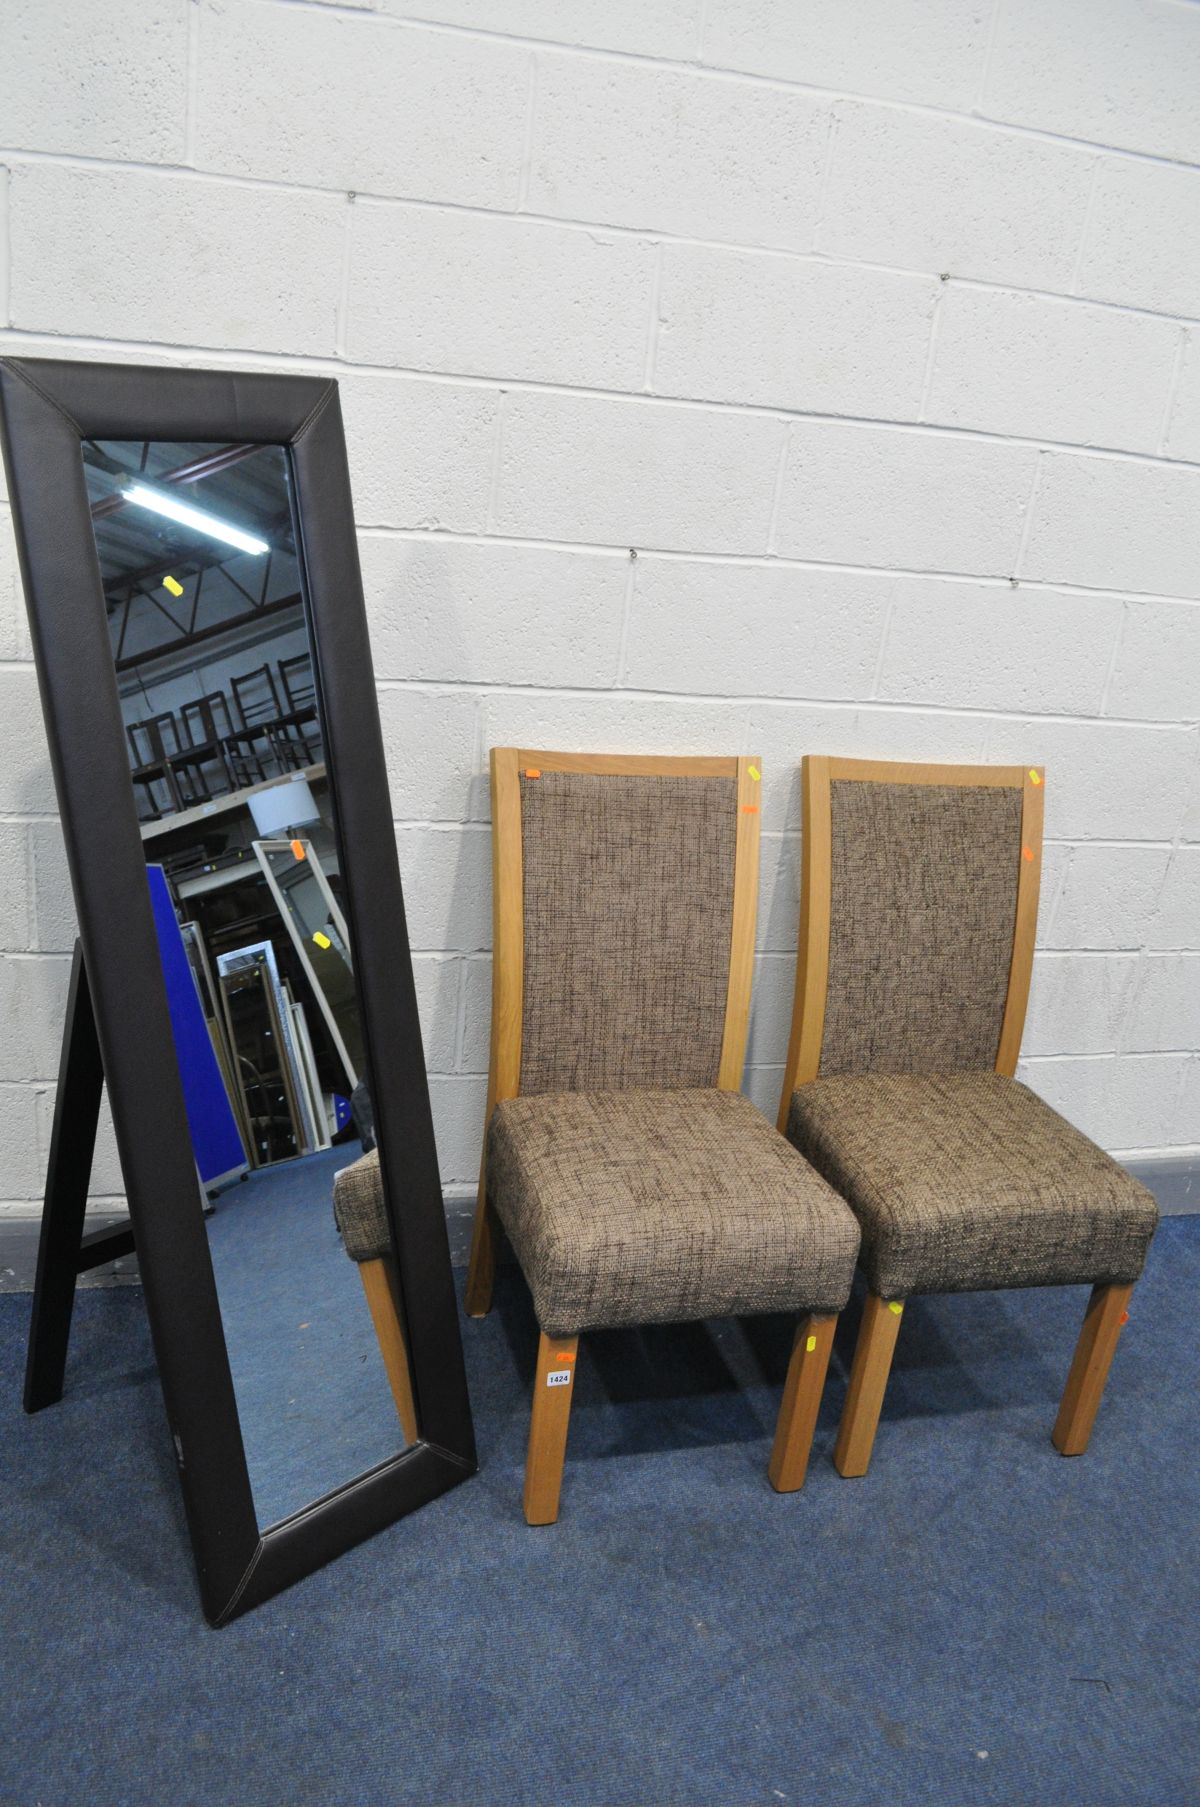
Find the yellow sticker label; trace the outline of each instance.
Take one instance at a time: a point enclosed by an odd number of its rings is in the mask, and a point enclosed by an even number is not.
[[[749,776],[756,782],[761,781],[761,772],[755,765],[751,764],[748,768]]]
[[[313,934],[312,939],[316,945],[324,950],[329,949],[332,945],[331,939],[322,932],[318,931]]]
[[[816,1350],[817,1340],[816,1335],[809,1335],[806,1341],[806,1352],[810,1353]]]
[[[183,595],[184,591],[184,586],[177,581],[173,576],[167,575],[163,577],[163,587],[167,589],[170,594],[177,598]]]
[[[1036,786],[1041,784],[1042,780],[1041,776],[1036,769],[1031,768],[1029,771],[1029,777],[1032,784]]]
[[[903,1312],[903,1303],[899,1301],[893,1301],[889,1303],[889,1311],[898,1316]]]

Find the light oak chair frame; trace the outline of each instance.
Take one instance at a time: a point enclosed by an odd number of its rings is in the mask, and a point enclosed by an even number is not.
[[[485,1138],[466,1295],[466,1312],[480,1318],[490,1309],[500,1224],[486,1192],[486,1131],[496,1103],[519,1096],[522,1051],[524,940],[521,773],[563,772],[607,776],[657,776],[737,779],[737,815],[729,976],[717,1088],[736,1092],[741,1086],[747,1041],[755,937],[760,828],[760,762],[750,756],[740,758],[599,755],[498,748],[491,751],[493,847],[493,1002]],[[524,1511],[530,1525],[549,1524],[557,1518],[579,1336],[552,1337],[542,1332],[539,1341],[524,1489]],[[768,1474],[778,1491],[795,1491],[803,1482],[832,1344],[835,1316],[812,1314],[801,1321],[794,1344]],[[566,1381],[551,1382],[554,1372],[567,1374]]]
[[[401,1315],[398,1278],[393,1257],[383,1256],[358,1263],[359,1274],[393,1398],[407,1445],[416,1443],[419,1437],[406,1338]]]
[[[917,785],[999,787],[1022,792],[1021,835],[1012,957],[994,1070],[1010,1078],[1015,1074],[1025,1021],[1034,953],[1043,845],[1044,771],[1041,767],[938,765],[805,756],[802,767],[804,814],[800,926],[793,1019],[778,1120],[779,1130],[785,1134],[794,1090],[818,1076],[828,991],[832,876],[832,783],[848,781]],[[834,1456],[836,1468],[845,1477],[863,1476],[868,1468],[903,1311],[903,1300],[886,1301],[868,1292]],[[1097,1285],[1093,1290],[1052,1435],[1055,1447],[1066,1456],[1085,1452],[1133,1289],[1130,1285]]]

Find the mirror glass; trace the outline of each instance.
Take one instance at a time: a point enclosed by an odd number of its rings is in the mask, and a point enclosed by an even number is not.
[[[372,1118],[333,797],[327,774],[286,447],[90,440],[83,449],[128,757],[196,1165],[196,1210],[204,1212],[256,1509],[264,1529],[397,1453],[413,1434],[392,1260],[356,1263],[344,1251],[333,1213],[334,1176],[372,1147]]]

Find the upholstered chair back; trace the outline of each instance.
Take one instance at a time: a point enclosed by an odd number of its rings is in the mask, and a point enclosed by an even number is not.
[[[991,1071],[1012,1077],[1019,1055],[1033,959],[1041,862],[1044,775],[1039,768],[905,764],[810,755],[803,762],[805,828],[796,995],[779,1122],[785,1128],[794,1090],[820,1076]]]
[[[738,796],[737,776],[605,774],[543,770],[536,779],[521,773],[524,964],[520,1092],[529,1093],[716,1086],[718,1080],[729,986]]]
[[[831,890],[829,972],[820,1074],[992,1070],[995,1065],[1009,984],[1021,857],[1021,791],[1012,788],[845,781],[831,783]]]

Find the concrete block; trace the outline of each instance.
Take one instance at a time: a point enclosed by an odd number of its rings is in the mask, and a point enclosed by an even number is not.
[[[1121,1046],[1122,1034],[1138,959],[1135,954],[1038,954],[1035,960],[1029,1007],[1023,1040],[1023,1055],[1113,1053]]]
[[[11,178],[11,314],[14,325],[32,331],[328,355],[335,350],[337,283],[330,278],[341,266],[346,206],[344,198],[201,180],[183,175],[71,168],[51,163],[14,168]]]
[[[1023,1061],[1019,1076],[1056,1110],[1110,1153],[1156,1152],[1169,1148],[1179,1133],[1179,1104],[1187,1060],[1173,1054],[1122,1057],[1091,1057]]]
[[[1105,157],[1100,164],[1078,276],[1079,294],[1167,314],[1194,316],[1197,310],[1197,274],[1200,269],[1200,171],[1127,158]]]
[[[1058,721],[1020,718],[992,721],[986,739],[986,759],[995,762],[1046,766],[1045,811],[1047,836],[1062,840],[1106,839],[1136,841],[1168,840],[1173,837],[1192,772],[1194,749],[1181,731],[1092,721]]]
[[[1200,163],[1200,124],[1194,100],[1200,85],[1200,17],[1194,7],[1165,0],[1056,0],[1052,6],[1033,0],[1002,0],[998,7],[981,108],[989,116],[1064,135]]]
[[[902,7],[885,0],[862,0],[851,9],[835,0],[817,0],[799,9],[789,0],[709,0],[704,27],[704,60],[711,65],[754,72],[770,78],[965,111],[974,104],[987,45],[989,11],[981,4],[955,4],[953,0],[908,0]]]
[[[652,387],[659,394],[825,413],[905,420],[917,419],[924,377],[932,305],[938,285],[933,278],[866,270],[712,247],[664,245]]]
[[[704,77],[655,67],[544,53],[537,59],[535,124],[528,201],[530,211],[587,222],[616,225],[741,244],[809,249],[817,220],[829,107],[795,90],[772,88],[732,78]]]
[[[1146,943],[1150,948],[1160,950],[1187,950],[1196,948],[1200,923],[1200,847],[1182,846],[1173,850],[1170,861],[1147,933]]]
[[[18,815],[51,814],[57,807],[35,675],[32,666],[0,671],[0,812]]]
[[[827,255],[1025,287],[1069,292],[1096,159],[1093,153],[959,120],[846,102],[837,105],[831,167],[817,246]]]
[[[491,543],[473,544],[440,540],[404,540],[367,535],[360,541],[377,678],[423,679],[472,683],[603,688],[615,683],[627,589],[628,556]]]
[[[18,1083],[53,1081],[58,1070],[70,967],[70,961],[58,957],[33,957],[0,959],[0,1021],[6,1025],[5,1035],[0,1040],[0,1080]]]
[[[1170,850],[1163,847],[1090,845],[1072,847],[1060,894],[1042,938],[1045,947],[1075,950],[1095,949],[1136,950],[1146,946],[1170,861]]]
[[[3,19],[4,54],[0,61],[0,110],[4,144],[25,150],[152,162],[181,162],[184,156],[187,89],[188,10],[168,0],[109,0],[101,7],[88,0],[6,0]]]
[[[449,1074],[455,1070],[457,1043],[460,975],[465,963],[453,957],[427,954],[414,956],[413,967],[426,1067],[430,1074]]]
[[[357,522],[362,525],[472,533],[485,528],[501,397],[493,390],[383,377],[349,377],[339,383]]]
[[[699,0],[657,0],[649,7],[640,0],[420,0],[423,18],[489,32],[667,59],[690,60],[695,56],[699,27]],[[411,9],[411,0],[375,0],[382,12],[402,15]]]
[[[1010,575],[1015,566],[1037,453],[1033,449],[916,431],[797,421],[792,427],[780,497],[774,549],[783,556],[843,563],[985,575]]]
[[[1139,962],[1121,1046],[1131,1052],[1164,1051],[1194,1054],[1200,1046],[1200,952],[1144,955]]]
[[[32,894],[32,937],[28,945],[42,952],[72,953],[78,928],[61,824],[58,819],[30,822],[28,831]]]
[[[1200,593],[1200,470],[1126,459],[1049,452],[1041,454],[1041,471],[1030,534],[1019,574],[1049,582],[1065,582],[1107,589],[1193,598]]]
[[[520,392],[507,398],[502,428],[502,451],[493,526],[501,534],[649,549],[765,553],[783,430],[781,422],[764,415],[744,415],[667,403]]]
[[[384,688],[378,698],[394,820],[410,822],[457,822],[487,817],[486,787],[477,767],[477,698],[461,691],[431,691],[406,688]]]
[[[929,579],[901,578],[896,582],[877,692],[880,699],[936,705],[949,698],[966,707],[1012,712],[1040,711],[1083,715],[1099,713],[1123,606],[1115,599],[993,584],[947,583]]]
[[[924,417],[932,422],[1002,434],[1154,453],[1157,449],[1176,359],[1180,329],[1172,322],[1071,301],[948,285],[938,326],[931,390]]]
[[[480,826],[445,829],[421,826],[402,826],[397,829],[397,842],[410,946],[413,952],[469,952],[489,948],[491,940],[491,849],[489,832]]]
[[[346,343],[348,356],[358,362],[440,372],[639,391],[643,385],[651,292],[657,248],[648,240],[518,219],[360,201],[352,210]]]
[[[450,1076],[430,1075],[430,1096],[443,1186],[472,1186],[478,1181],[486,1099],[486,1080],[481,1076],[470,1075]]]
[[[463,1040],[461,1052],[461,1070],[468,1073],[486,1074],[489,1068],[492,995],[492,963],[490,957],[477,956],[462,961],[463,1019]]]
[[[763,696],[854,698],[870,694],[891,581],[880,576],[762,565],[703,563],[647,556],[637,560],[625,666],[625,683],[639,689]]]
[[[208,0],[201,13],[195,161],[203,169],[353,192],[510,209],[517,204],[524,135],[531,53],[515,45],[435,31],[363,14],[357,17],[255,3],[226,7],[221,0]]]
[[[1194,719],[1200,712],[1197,677],[1200,672],[1200,610],[1194,602],[1175,604],[1146,601],[1127,605],[1117,658],[1109,685],[1105,712],[1111,715],[1166,721]]]

